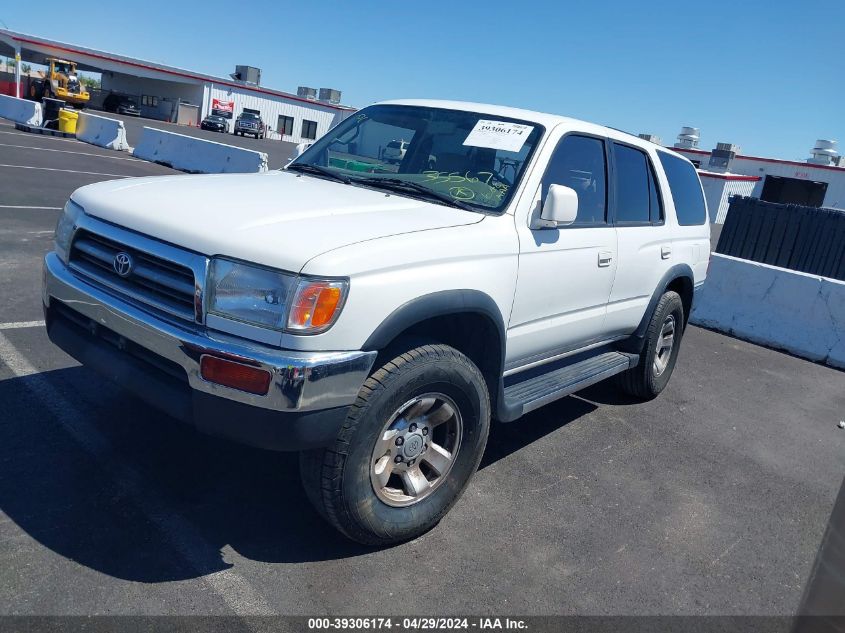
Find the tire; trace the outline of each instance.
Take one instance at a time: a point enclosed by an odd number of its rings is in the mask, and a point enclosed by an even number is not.
[[[433,528],[457,501],[477,468],[483,454],[490,426],[490,402],[486,383],[480,371],[467,357],[452,347],[439,344],[426,344],[397,355],[377,369],[364,384],[335,442],[330,447],[302,453],[300,457],[301,477],[307,496],[320,515],[348,538],[367,545],[385,546],[410,540]],[[419,493],[401,488],[413,469],[422,473],[425,479],[411,478],[418,483]],[[427,461],[441,456],[445,446],[452,448],[451,460],[442,460],[437,471]],[[389,480],[390,486],[377,484],[379,464],[387,464]],[[405,459],[396,465],[396,457]],[[388,452],[379,458],[382,449]]]
[[[639,399],[651,400],[661,393],[668,383],[676,363],[684,330],[685,318],[683,304],[679,295],[673,291],[668,291],[662,295],[655,308],[646,331],[646,337],[638,365],[620,374],[619,383],[624,392]],[[672,336],[671,347],[666,349],[663,335],[668,332],[671,327]],[[663,340],[659,354],[658,345]]]

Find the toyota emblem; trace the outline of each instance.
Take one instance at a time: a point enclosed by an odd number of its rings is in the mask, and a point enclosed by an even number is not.
[[[116,273],[122,277],[126,277],[131,274],[134,264],[132,257],[127,252],[119,252],[114,256],[113,263],[113,267]]]

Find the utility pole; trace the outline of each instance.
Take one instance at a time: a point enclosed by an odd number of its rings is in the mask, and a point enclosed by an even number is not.
[[[19,99],[21,96],[21,73],[20,75],[21,67],[21,50],[19,46],[15,46],[15,96]]]

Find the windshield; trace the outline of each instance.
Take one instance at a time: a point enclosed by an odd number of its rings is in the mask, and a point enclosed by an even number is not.
[[[249,119],[256,120],[260,117],[259,116],[253,113],[244,112],[240,115],[242,119]]]
[[[426,188],[438,195],[482,210],[501,211],[507,205],[544,130],[538,123],[479,113],[417,106],[375,105],[364,109],[344,121],[315,143],[290,165],[312,165],[327,169],[353,182],[359,181],[376,187],[380,179],[395,186],[397,180]]]

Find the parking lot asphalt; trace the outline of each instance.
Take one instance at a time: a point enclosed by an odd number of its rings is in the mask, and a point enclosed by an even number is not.
[[[92,113],[122,120],[126,129],[128,143],[133,147],[137,145],[144,127],[151,127],[177,133],[266,153],[270,169],[281,169],[294,156],[296,144],[285,141],[266,139],[256,139],[252,137],[235,136],[231,131],[227,134],[205,130],[195,127],[173,124],[160,121],[111,113],[91,111]],[[234,128],[234,119],[230,123],[230,129]]]
[[[82,367],[50,344],[40,322],[40,266],[61,206],[74,187],[101,179],[175,172],[73,141],[16,134],[0,121],[0,391],[0,614],[614,614],[790,614],[798,606],[845,472],[845,432],[835,427],[845,416],[845,373],[692,326],[687,330],[679,362],[668,389],[654,401],[639,404],[620,395],[611,384],[601,384],[535,412],[520,422],[494,427],[482,465],[462,499],[435,529],[411,543],[379,550],[348,543],[314,513],[299,486],[297,456],[250,449],[200,435],[153,410]]]

